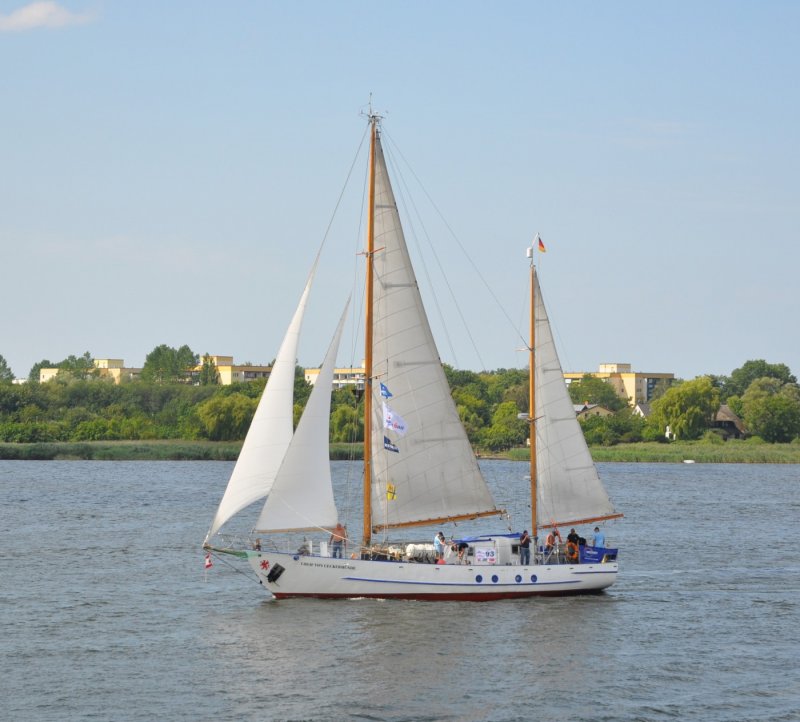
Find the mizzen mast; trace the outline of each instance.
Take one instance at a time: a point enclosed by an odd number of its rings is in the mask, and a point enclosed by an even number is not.
[[[530,465],[531,520],[532,538],[538,547],[537,506],[537,461],[535,403],[535,298],[535,245],[528,249],[528,256],[530,260],[530,318],[529,341],[529,413],[528,417],[529,429]]]

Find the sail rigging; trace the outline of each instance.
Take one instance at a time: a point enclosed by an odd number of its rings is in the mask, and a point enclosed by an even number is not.
[[[375,132],[373,141],[374,155],[374,195],[373,208],[374,242],[369,265],[374,281],[372,304],[371,382],[368,387],[371,398],[371,490],[372,524],[373,529],[426,524],[500,513],[481,473],[455,406],[425,311],[411,263],[385,161],[379,132]],[[387,423],[384,410],[386,406],[406,423],[407,430],[401,438]]]
[[[209,550],[245,557],[260,582],[278,599],[294,597],[346,598],[351,597],[482,601],[540,595],[593,593],[613,585],[618,571],[617,550],[597,547],[565,554],[552,549],[537,549],[531,557],[521,536],[505,531],[458,539],[458,554],[431,565],[425,543],[388,542],[388,530],[502,514],[482,474],[455,405],[426,314],[404,236],[382,148],[378,116],[370,113],[371,135],[366,254],[364,501],[363,544],[344,557],[304,538],[307,531],[327,534],[340,520],[334,497],[329,454],[330,410],[335,361],[346,311],[341,318],[300,421],[292,436],[294,374],[300,328],[314,274],[313,269],[287,333],[205,544]],[[532,262],[530,347],[531,501],[534,536],[540,527],[613,518],[616,514],[594,468],[567,390]],[[266,498],[254,531],[275,536],[263,548],[258,539],[250,548],[212,547],[207,541],[236,512],[261,497]],[[298,532],[303,532],[304,543],[298,550],[291,542]],[[277,533],[284,534],[289,547],[284,548]],[[372,534],[383,534],[379,543],[372,543]]]

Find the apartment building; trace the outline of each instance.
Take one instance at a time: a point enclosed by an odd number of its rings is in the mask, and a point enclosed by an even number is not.
[[[602,363],[596,372],[564,372],[564,378],[568,385],[574,381],[579,381],[586,375],[602,379],[611,385],[619,396],[626,400],[632,406],[648,402],[652,399],[656,385],[663,380],[670,384],[674,379],[674,374],[659,372],[645,372],[633,371],[630,363]]]

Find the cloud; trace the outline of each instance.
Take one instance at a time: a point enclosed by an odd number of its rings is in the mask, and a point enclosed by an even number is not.
[[[30,3],[6,15],[0,15],[0,32],[20,32],[44,27],[53,28],[84,24],[93,20],[95,15],[88,13],[74,13],[55,2],[48,0],[43,0]]]

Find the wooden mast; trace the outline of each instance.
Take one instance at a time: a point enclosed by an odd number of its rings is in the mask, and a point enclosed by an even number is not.
[[[529,418],[531,505],[531,535],[537,548],[538,546],[537,509],[537,470],[536,447],[535,398],[535,265],[534,261],[535,253],[535,245],[530,250],[530,304],[529,357]]]
[[[364,444],[363,457],[364,463],[363,484],[363,546],[365,551],[371,544],[372,515],[371,502],[371,465],[372,449],[371,445],[372,427],[372,391],[373,361],[372,357],[373,335],[373,285],[374,232],[375,184],[375,162],[378,116],[370,113],[371,135],[369,161],[368,209],[367,228],[367,244],[366,257],[367,261],[365,303],[366,307],[365,318],[365,382],[364,405]]]

